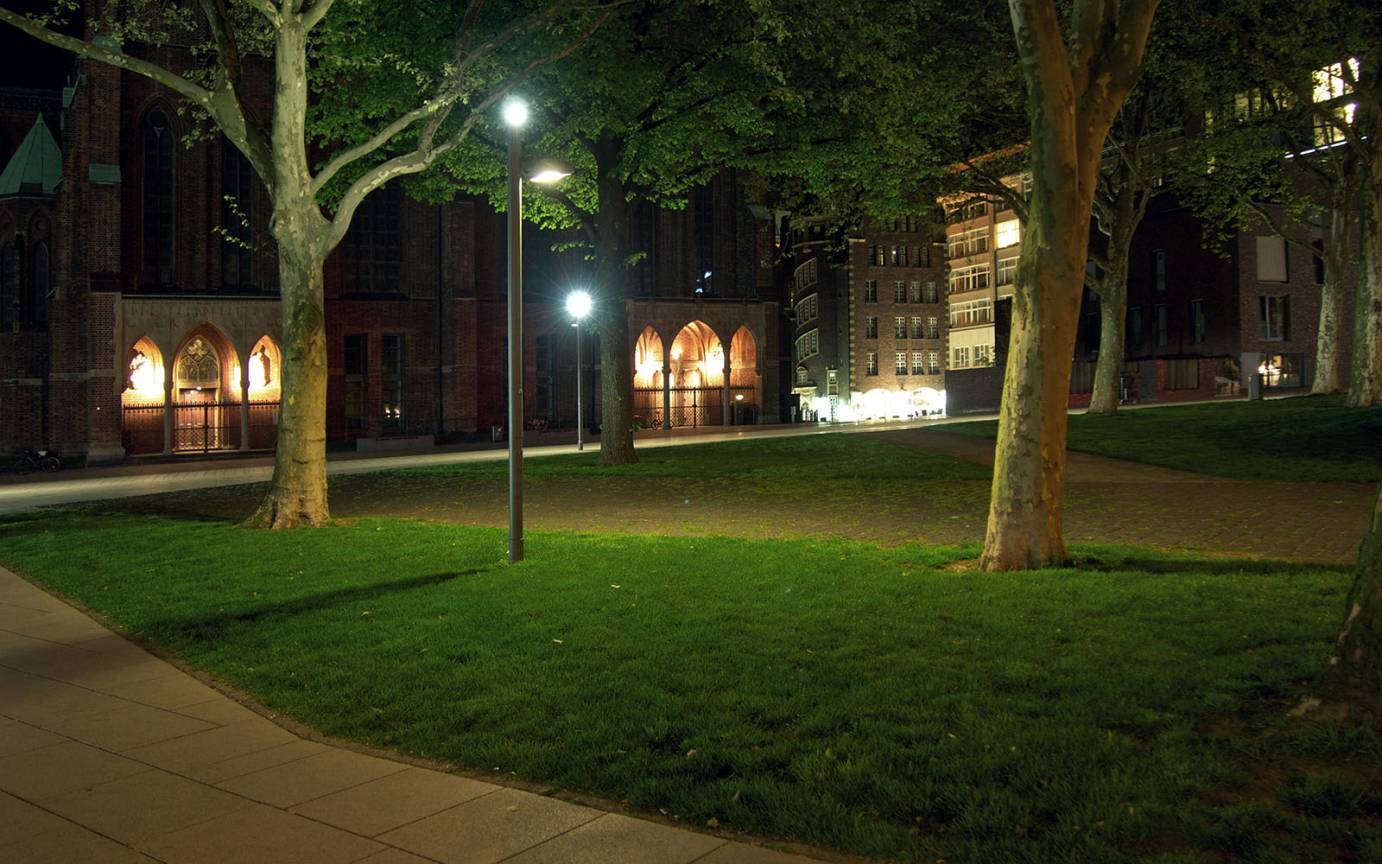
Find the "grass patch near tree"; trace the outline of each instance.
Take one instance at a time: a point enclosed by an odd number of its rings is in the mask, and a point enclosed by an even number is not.
[[[862,853],[928,862],[1219,861],[1225,851],[1244,860],[1365,860],[1382,847],[1378,795],[1356,771],[1378,760],[1377,738],[1345,727],[1286,727],[1279,718],[1319,673],[1349,579],[1343,570],[1153,555],[1117,548],[1086,549],[1079,569],[980,575],[960,566],[978,551],[826,541],[533,533],[523,565],[505,566],[503,530],[376,519],[295,532],[250,532],[213,520],[77,509],[0,519],[0,560],[325,733],[666,810],[692,826],[714,819],[726,827]],[[1261,785],[1265,768],[1288,763],[1294,769]],[[1250,800],[1223,789],[1262,790]]]
[[[1124,410],[1112,415],[1072,415],[1069,419],[1068,446],[1071,450],[1229,478],[1313,482],[1375,482],[1382,479],[1382,408],[1346,408],[1341,397],[1303,397],[1277,400],[1244,401]],[[996,434],[995,420],[948,425],[944,431],[968,436],[993,438]]]

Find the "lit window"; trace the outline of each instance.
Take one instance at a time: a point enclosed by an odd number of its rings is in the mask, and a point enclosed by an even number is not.
[[[1261,282],[1287,282],[1288,276],[1287,255],[1285,241],[1281,236],[1257,236],[1256,241],[1256,258],[1257,279]]]
[[[878,365],[877,352],[866,352],[866,375],[871,376],[878,376]]]
[[[907,339],[907,325],[905,317],[900,316],[894,318],[895,324],[895,338],[900,339]]]
[[[995,237],[996,247],[1001,249],[1016,245],[1020,242],[1020,222],[1016,218],[999,223],[995,229]]]
[[[908,364],[908,355],[906,351],[899,351],[895,353],[895,373],[900,376],[907,374]]]

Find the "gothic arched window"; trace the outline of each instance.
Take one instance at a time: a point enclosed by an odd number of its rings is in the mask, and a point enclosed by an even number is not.
[[[21,304],[21,321],[25,326],[46,325],[51,281],[50,253],[46,242],[40,240],[31,247],[31,266],[28,274],[26,295]]]
[[[173,224],[174,194],[174,133],[166,115],[156,108],[145,117],[143,132],[143,179],[142,200],[143,280],[145,284],[156,286],[170,286],[173,282],[174,237]]]
[[[402,199],[400,187],[391,183],[375,191],[364,201],[356,212],[345,239],[346,274],[346,289],[352,292],[397,293],[400,289],[401,258],[400,253],[401,239],[400,226]]]
[[[253,169],[243,154],[227,140],[222,139],[221,227],[223,231],[222,256],[222,280],[225,287],[232,290],[250,290],[254,287],[253,264],[251,241],[254,210]]]
[[[9,331],[12,327],[15,320],[15,311],[20,298],[18,289],[19,271],[17,254],[13,243],[0,244],[0,330]]]

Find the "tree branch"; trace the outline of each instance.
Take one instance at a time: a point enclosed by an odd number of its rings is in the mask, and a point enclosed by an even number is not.
[[[277,5],[271,0],[237,0],[248,7],[260,12],[275,29],[281,28],[283,22],[281,11]]]
[[[167,87],[210,112],[213,108],[211,92],[163,67],[97,46],[81,39],[52,31],[28,18],[0,6],[0,20],[41,41],[80,56],[139,74]]]
[[[302,15],[303,26],[309,31],[315,28],[325,17],[329,12],[336,0],[315,0],[312,6],[304,11]]]
[[[331,181],[342,169],[356,161],[375,152],[419,120],[441,110],[442,106],[434,102],[429,102],[401,116],[364,142],[344,150],[332,157],[311,182],[311,191],[315,195]]]

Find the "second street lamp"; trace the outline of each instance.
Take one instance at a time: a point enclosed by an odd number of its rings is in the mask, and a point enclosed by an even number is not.
[[[566,305],[567,312],[572,316],[576,333],[576,368],[577,446],[578,451],[583,450],[583,409],[582,390],[583,366],[581,358],[581,322],[590,313],[593,303],[590,294],[583,290],[575,290],[567,296]]]
[[[509,463],[509,526],[508,561],[514,563],[523,560],[522,449],[523,415],[524,411],[522,343],[522,149],[521,131],[529,116],[528,104],[516,97],[509,97],[502,106],[502,119],[510,128],[508,151],[508,310],[508,441]],[[532,177],[533,182],[548,184],[558,182],[570,172],[547,164]]]

